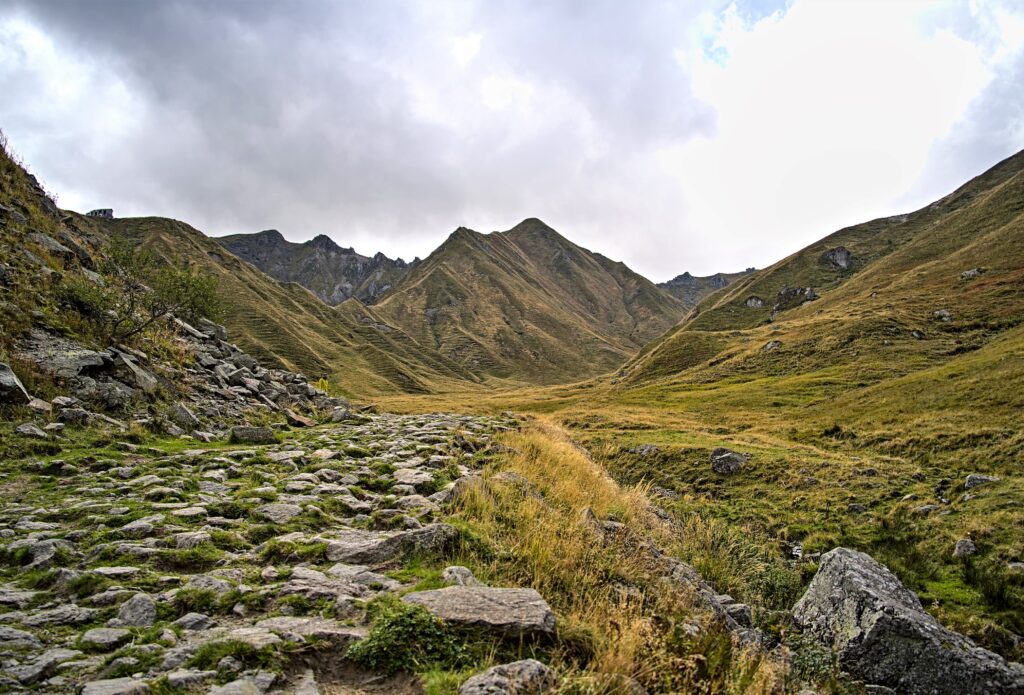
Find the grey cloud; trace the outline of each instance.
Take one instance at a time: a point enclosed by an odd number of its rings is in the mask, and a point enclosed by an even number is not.
[[[631,174],[629,166],[645,166],[635,155],[662,140],[684,138],[712,127],[713,115],[691,96],[686,76],[673,59],[699,7],[690,3],[493,3],[467,4],[447,18],[438,16],[431,3],[233,2],[51,1],[8,4],[53,37],[59,46],[125,83],[143,106],[142,122],[121,137],[113,156],[99,163],[73,157],[46,158],[45,176],[62,186],[87,184],[100,203],[180,217],[213,234],[277,227],[295,239],[326,232],[347,244],[411,245],[418,252],[460,224],[506,228],[525,216],[546,215],[578,224],[577,239],[601,249],[608,219],[623,220],[620,188],[645,177],[650,190],[635,194],[671,197],[672,182]],[[484,34],[479,60],[466,71],[468,80],[480,80],[488,70],[524,79],[540,88],[541,127],[523,138],[513,132],[515,119],[483,110],[457,114],[472,135],[417,115],[406,69],[450,71],[431,32],[446,28]],[[441,74],[442,106],[464,109],[466,87]],[[605,153],[589,153],[577,119],[588,117]],[[545,102],[545,89],[570,97],[579,113],[558,113],[566,104]],[[17,144],[18,124],[5,124]]]
[[[459,224],[486,231],[508,228],[524,217],[539,216],[577,241],[662,280],[685,270],[735,270],[728,248],[721,250],[717,267],[694,267],[686,251],[700,231],[688,229],[679,184],[655,161],[658,148],[715,132],[715,114],[693,96],[688,76],[675,59],[677,49],[694,49],[694,20],[702,10],[724,8],[726,0],[693,2],[594,0],[495,2],[271,0],[10,0],[0,8],[0,18],[23,17],[51,38],[60,53],[87,67],[97,98],[82,101],[82,114],[56,112],[38,97],[39,68],[17,59],[0,67],[0,124],[52,188],[74,192],[75,198],[133,213],[175,216],[213,235],[274,228],[299,241],[323,232],[366,253],[424,255]],[[488,75],[524,80],[535,88],[528,105],[501,110],[481,107],[477,89]],[[950,144],[951,170],[961,175],[965,158],[985,159],[989,153],[974,124],[966,125],[962,153]],[[481,33],[479,56],[462,69],[451,60],[446,37]],[[123,85],[128,97],[122,123],[103,123],[104,83]],[[784,8],[788,0],[743,0],[738,11],[750,20]],[[1019,100],[1007,91],[999,113],[1010,119]],[[987,124],[984,108],[971,118]]]

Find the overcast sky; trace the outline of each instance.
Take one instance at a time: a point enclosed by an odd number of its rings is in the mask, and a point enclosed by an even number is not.
[[[459,225],[485,231],[509,228],[525,217],[540,217],[577,243],[610,256],[660,282],[686,270],[699,274],[764,266],[843,226],[917,208],[1024,147],[1024,2],[952,2],[792,0],[642,2],[615,0],[276,2],[256,0],[4,0],[0,7],[0,124],[15,149],[67,209],[113,207],[119,216],[160,215],[185,220],[211,236],[276,228],[296,242],[325,232],[343,246],[406,258],[426,255]]]

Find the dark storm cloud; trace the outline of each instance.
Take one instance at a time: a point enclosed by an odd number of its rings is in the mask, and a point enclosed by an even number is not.
[[[68,157],[47,164],[45,173],[59,188],[85,180],[100,204],[181,217],[214,234],[277,227],[295,239],[326,231],[345,244],[354,235],[365,244],[370,233],[387,248],[431,235],[433,243],[458,224],[510,226],[524,216],[545,215],[601,233],[599,220],[629,223],[620,204],[632,194],[623,176],[647,147],[709,129],[713,114],[691,97],[687,78],[672,54],[684,41],[697,8],[682,10],[674,3],[652,3],[642,12],[619,2],[495,4],[363,2],[140,2],[131,0],[51,1],[9,4],[66,51],[124,84],[140,106],[139,116],[101,163]],[[480,103],[479,84],[491,77],[532,89],[526,113],[515,106],[490,109]],[[481,34],[479,54],[463,69],[451,57],[451,41],[473,32]],[[645,196],[672,198],[671,182],[638,179]],[[417,102],[426,88],[438,114],[424,115]]]
[[[836,227],[836,200],[809,201],[764,192],[809,158],[843,196],[852,221],[880,216],[902,189],[881,194],[849,176],[849,162],[810,138],[799,137],[818,99],[813,90],[785,90],[786,100],[750,107],[735,95],[769,94],[797,78],[756,70],[766,56],[749,60],[730,82],[728,49],[739,35],[770,51],[838,28],[799,22],[816,5],[798,0],[702,0],[698,2],[591,0],[492,2],[465,0],[289,0],[6,0],[0,8],[0,128],[68,207],[114,207],[119,213],[176,216],[213,235],[276,228],[297,241],[323,232],[361,251],[423,256],[459,224],[485,231],[508,228],[524,217],[539,216],[573,239],[660,280],[688,270],[707,273],[765,264]],[[1019,57],[992,59],[996,75],[945,138],[934,143],[925,176],[907,196],[936,196],[1022,144]],[[984,10],[963,1],[934,10],[935,25],[992,54],[1003,41],[1001,5]],[[928,76],[926,70],[907,70],[915,56],[892,54],[904,71],[881,68],[864,80],[884,83],[888,75]],[[799,64],[862,65],[864,57],[838,50]],[[910,169],[924,167],[923,154],[907,149],[886,154]],[[721,62],[728,90],[709,90],[708,64]],[[840,6],[891,18],[881,4],[835,3]],[[919,22],[903,11],[902,35],[917,41]],[[691,80],[701,75],[706,103],[695,97]],[[766,110],[774,114],[771,133],[760,134]],[[864,36],[851,34],[848,45],[871,45]],[[826,53],[841,40],[812,46]],[[872,36],[879,24],[862,22]]]

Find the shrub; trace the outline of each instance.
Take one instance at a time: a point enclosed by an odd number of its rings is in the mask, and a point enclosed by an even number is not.
[[[452,629],[421,606],[405,604],[392,597],[375,600],[369,607],[373,621],[369,636],[348,648],[346,657],[370,670],[391,673],[399,671],[414,672],[427,670],[432,667],[455,668],[469,660],[469,654]]]
[[[58,292],[61,303],[92,324],[101,338],[111,344],[122,342],[156,327],[161,319],[173,314],[193,322],[203,317],[217,318],[221,312],[215,277],[200,270],[184,266],[177,262],[158,263],[154,255],[124,239],[114,239],[107,250],[108,254],[101,269],[105,278],[102,285],[81,276],[69,274],[62,282]]]

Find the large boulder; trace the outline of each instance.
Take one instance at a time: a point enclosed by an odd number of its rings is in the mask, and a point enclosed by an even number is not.
[[[845,270],[849,269],[853,259],[852,253],[846,248],[842,246],[838,246],[827,250],[822,256],[823,261],[841,269]]]
[[[886,568],[866,554],[844,548],[837,548],[822,556],[818,571],[805,594],[793,609],[793,618],[803,630],[834,650],[841,668],[866,683],[885,686],[908,695],[1007,693],[1024,693],[1024,668],[980,647],[963,635],[946,629],[924,610],[917,596],[909,590]]]
[[[451,586],[442,589],[414,592],[402,597],[404,602],[423,606],[432,614],[448,623],[463,627],[479,628],[508,637],[514,637],[553,633],[555,626],[555,616],[551,609],[538,592],[532,589]]]
[[[22,384],[18,378],[7,364],[0,363],[0,405],[26,405],[32,400]]]

